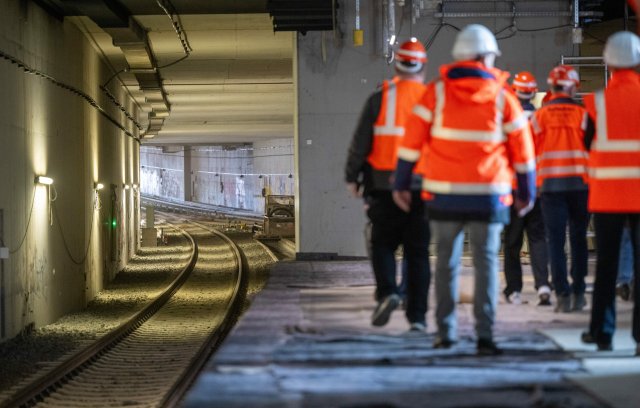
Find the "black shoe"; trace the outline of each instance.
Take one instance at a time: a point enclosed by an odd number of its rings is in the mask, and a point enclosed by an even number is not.
[[[433,348],[438,349],[448,349],[452,347],[452,346],[456,344],[456,341],[446,338],[444,338],[436,337],[433,344]]]
[[[381,302],[377,306],[373,314],[371,319],[372,325],[377,326],[383,326],[387,324],[393,311],[397,308],[400,302],[400,298],[397,294],[393,294],[388,296]]]
[[[590,332],[586,331],[581,334],[581,340],[583,343],[590,344],[596,344],[597,346],[597,350],[600,351],[609,351],[613,350],[612,343],[613,342],[598,342],[595,337]]]
[[[583,343],[590,344],[595,344],[596,342],[596,340],[594,336],[588,331],[585,331],[581,333],[581,340]]]
[[[618,297],[625,301],[629,301],[630,299],[631,292],[630,285],[627,283],[620,283],[616,288],[616,293]]]
[[[503,350],[498,347],[493,340],[487,339],[478,339],[477,344],[477,354],[481,356],[494,356],[503,354]]]

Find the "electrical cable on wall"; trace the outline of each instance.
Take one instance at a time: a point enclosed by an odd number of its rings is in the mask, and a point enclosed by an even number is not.
[[[20,250],[24,243],[31,223],[35,200],[36,187],[34,185],[33,191],[32,200],[29,212],[28,219],[24,232],[17,247],[14,249],[9,249],[10,254],[14,254],[18,252]]]
[[[86,249],[83,256],[81,260],[76,260],[73,255],[66,240],[62,225],[58,215],[56,206],[53,203],[54,199],[51,206],[53,214],[55,218],[62,240],[67,255],[72,262],[77,265],[82,265],[87,259],[93,237],[92,231],[95,220],[96,208],[96,198],[97,194],[94,194],[94,200],[92,204],[92,214],[89,233],[89,240]]]
[[[183,28],[180,16],[176,12],[174,7],[170,0],[156,0],[156,2],[169,18],[181,44],[185,55],[177,60],[162,66],[156,67],[159,69],[167,68],[176,64],[184,60],[189,57],[192,50],[186,32]]]
[[[60,87],[82,98],[93,107],[110,122],[120,129],[128,136],[140,143],[140,139],[137,137],[116,119],[111,116],[103,107],[99,105],[97,101],[83,91],[75,87],[62,82],[47,74],[39,70],[36,70],[17,58],[10,55],[0,50],[0,57],[23,69],[25,73],[39,76]],[[134,121],[137,127],[139,124]]]

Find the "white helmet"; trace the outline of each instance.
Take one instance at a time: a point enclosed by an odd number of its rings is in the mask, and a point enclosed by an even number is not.
[[[453,58],[457,61],[461,61],[473,59],[480,55],[493,54],[497,56],[501,55],[496,39],[492,32],[483,25],[476,24],[472,24],[467,26],[458,33],[453,47],[452,54]]]
[[[628,68],[640,65],[640,38],[636,35],[630,32],[625,31],[621,31],[610,36],[607,41],[604,49],[603,56],[605,63],[616,68]]]

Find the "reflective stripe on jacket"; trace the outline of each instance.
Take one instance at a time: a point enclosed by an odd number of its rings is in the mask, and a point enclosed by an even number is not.
[[[595,122],[595,134],[591,147],[589,162],[589,210],[593,212],[608,212],[635,213],[640,212],[640,103],[640,75],[632,70],[616,70],[606,89],[585,97],[586,108]]]
[[[542,192],[555,192],[581,190],[587,189],[587,165],[588,155],[583,142],[585,134],[588,128],[592,128],[589,124],[590,119],[585,109],[566,94],[554,94],[543,107],[536,111],[531,120],[535,146],[537,169],[537,184]]]
[[[535,187],[532,182],[535,176],[535,166],[533,145],[527,120],[517,98],[506,86],[507,73],[494,69],[488,69],[478,62],[460,62],[441,67],[441,79],[429,84],[421,101],[415,106],[406,128],[406,134],[398,153],[399,158],[407,162],[414,162],[426,155],[425,159],[418,163],[417,170],[423,177],[423,195],[430,210],[447,214],[441,217],[436,214],[434,219],[445,218],[461,213],[474,214],[480,219],[490,218],[497,211],[508,209],[512,202],[511,187],[514,170],[519,174],[518,197],[528,203],[535,195]],[[398,179],[402,178],[399,166]]]
[[[424,92],[426,85],[415,81],[400,80],[396,77],[391,81],[383,81],[382,100],[380,111],[374,126],[372,147],[367,159],[374,171],[392,172],[395,168],[397,161],[397,150],[405,133],[405,123],[413,108]]]

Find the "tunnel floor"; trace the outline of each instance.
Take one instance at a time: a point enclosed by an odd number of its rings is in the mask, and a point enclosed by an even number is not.
[[[461,302],[458,306],[459,344],[446,350],[432,348],[435,330],[433,285],[430,295],[427,333],[408,333],[409,326],[401,310],[396,310],[386,326],[379,328],[370,325],[370,317],[374,306],[372,273],[368,261],[330,262],[281,262],[273,269],[267,286],[255,299],[251,307],[200,376],[182,403],[187,407],[241,407],[608,407],[640,407],[640,397],[634,390],[640,383],[640,359],[633,357],[635,346],[629,331],[632,303],[618,301],[618,328],[612,352],[595,352],[595,347],[580,344],[579,333],[587,327],[590,309],[568,314],[554,313],[553,307],[538,307],[529,266],[524,266],[525,287],[522,297],[529,303],[521,305],[507,304],[500,298],[494,337],[505,353],[496,357],[476,357],[471,298],[473,281],[470,260],[465,258],[460,281]]]

